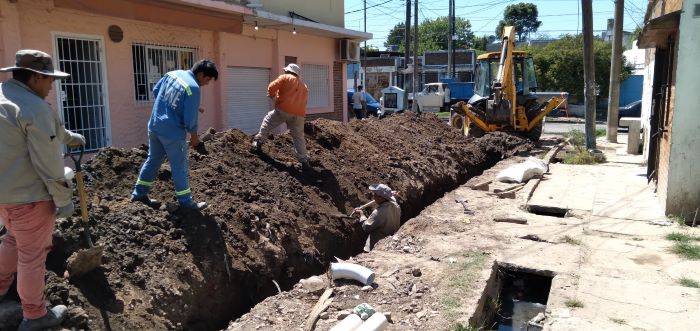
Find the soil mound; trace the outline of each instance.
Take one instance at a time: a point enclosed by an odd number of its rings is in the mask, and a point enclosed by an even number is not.
[[[129,202],[130,193],[146,154],[147,147],[128,150],[110,148],[102,150],[85,167],[88,174],[87,190],[93,241],[105,248],[102,268],[75,280],[64,279],[65,262],[69,255],[83,246],[78,216],[58,222],[54,238],[54,248],[48,259],[47,298],[54,304],[65,304],[72,307],[69,321],[63,326],[91,329],[142,329],[211,330],[225,328],[228,322],[268,296],[277,293],[276,282],[283,290],[291,287],[298,279],[322,272],[334,256],[343,258],[361,252],[366,237],[354,220],[340,217],[371,198],[366,186],[382,182],[401,192],[402,215],[405,221],[447,192],[488,168],[501,159],[532,148],[531,143],[515,136],[497,133],[477,139],[466,138],[432,115],[407,114],[385,118],[356,121],[347,126],[339,122],[320,119],[306,124],[305,129],[312,170],[302,170],[291,151],[291,140],[288,135],[277,136],[264,145],[262,155],[253,153],[250,147],[251,137],[237,130],[210,133],[213,137],[207,142],[208,156],[190,151],[190,182],[196,201],[207,201],[211,206],[202,213],[181,211],[171,207],[174,201],[170,170],[166,163],[161,169],[150,196],[166,202],[157,210]]]

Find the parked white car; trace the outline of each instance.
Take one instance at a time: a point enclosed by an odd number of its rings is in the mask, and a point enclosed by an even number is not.
[[[433,112],[448,111],[451,99],[450,96],[450,90],[447,83],[430,83],[424,85],[424,89],[415,96],[415,99],[418,103],[419,110],[422,112]]]

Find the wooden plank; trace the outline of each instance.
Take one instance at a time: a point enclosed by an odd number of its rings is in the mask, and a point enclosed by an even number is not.
[[[469,187],[474,190],[488,191],[489,189],[489,184],[492,183],[492,180],[488,180],[471,186]]]
[[[333,300],[334,299],[329,299],[333,292],[333,288],[327,288],[321,296],[316,304],[311,311],[306,321],[304,331],[314,331],[316,322],[318,319],[320,314],[327,309]]]
[[[492,220],[495,222],[503,222],[519,224],[527,224],[528,221],[524,218],[520,217],[496,217]]]

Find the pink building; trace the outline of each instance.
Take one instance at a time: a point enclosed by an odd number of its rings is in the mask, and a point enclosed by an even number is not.
[[[171,70],[189,68],[196,59],[208,58],[217,63],[220,74],[218,81],[203,88],[202,105],[206,111],[200,118],[200,131],[212,126],[218,130],[237,128],[249,133],[257,131],[263,116],[272,107],[266,93],[267,84],[276,77],[287,63],[294,62],[302,67],[303,77],[310,90],[307,112],[309,120],[319,117],[347,121],[345,64],[355,52],[340,52],[343,40],[359,41],[371,38],[371,34],[345,29],[343,25],[343,1],[310,0],[306,1],[164,0],[9,0],[0,2],[0,67],[14,64],[14,53],[21,48],[40,49],[53,55],[56,68],[71,73],[71,78],[57,83],[48,99],[55,107],[69,128],[85,135],[88,139],[88,149],[93,150],[106,146],[131,147],[146,142],[146,128],[153,100],[151,89],[161,76]],[[8,74],[2,74],[1,79],[9,78]]]

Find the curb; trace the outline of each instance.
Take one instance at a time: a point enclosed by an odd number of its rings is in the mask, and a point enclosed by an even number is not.
[[[523,198],[521,205],[521,209],[527,209],[527,205],[534,192],[543,178],[544,178],[544,175],[528,182],[523,189],[526,193]],[[566,141],[565,141],[551,148],[544,157],[543,160],[549,168],[549,165],[552,161],[561,148],[565,147]]]

